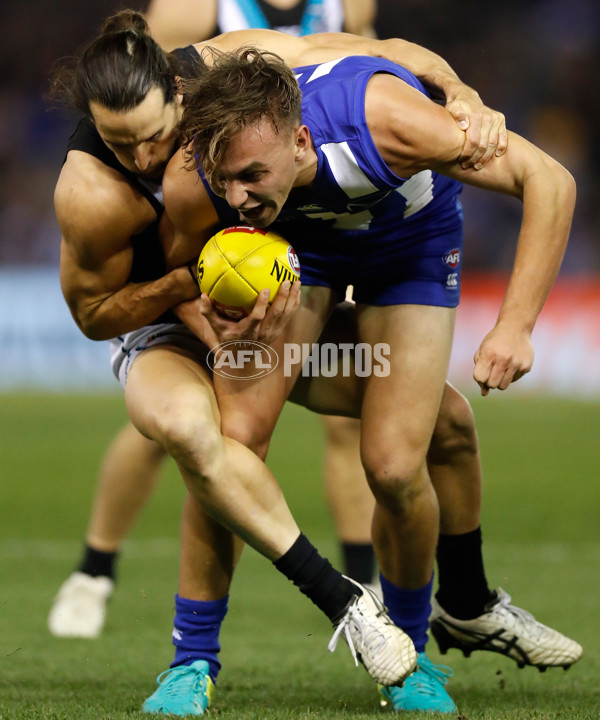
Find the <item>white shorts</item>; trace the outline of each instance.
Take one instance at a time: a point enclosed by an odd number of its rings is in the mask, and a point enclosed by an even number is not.
[[[135,359],[144,351],[162,345],[171,345],[183,350],[207,367],[205,359],[209,351],[205,344],[196,337],[184,324],[164,323],[145,327],[110,340],[111,365],[113,372],[124,389],[129,373]]]

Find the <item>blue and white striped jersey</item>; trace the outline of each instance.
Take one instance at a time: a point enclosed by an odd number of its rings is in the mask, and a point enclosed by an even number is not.
[[[365,94],[367,83],[373,74],[381,72],[391,73],[426,95],[426,90],[416,77],[402,67],[383,59],[358,56],[295,69],[303,93],[302,120],[309,128],[318,158],[318,170],[309,200],[297,208],[287,202],[277,222],[319,221],[331,230],[380,231],[393,226],[401,232],[402,224],[414,226],[415,221],[424,231],[426,226],[441,222],[450,214],[456,216],[461,212],[456,199],[462,187],[460,183],[427,169],[406,180],[395,175],[384,162],[373,142],[365,118]]]

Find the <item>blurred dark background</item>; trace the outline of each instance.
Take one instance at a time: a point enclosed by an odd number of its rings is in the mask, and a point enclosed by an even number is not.
[[[600,219],[596,210],[600,186],[600,109],[598,73],[600,69],[600,3],[596,0],[530,0],[526,2],[481,3],[468,0],[379,0],[378,30],[380,37],[399,36],[421,44],[444,56],[463,79],[477,89],[486,103],[505,112],[509,128],[527,137],[562,162],[574,175],[578,184],[578,206],[570,244],[562,273],[600,273]],[[44,100],[50,67],[55,59],[72,53],[97,33],[104,18],[123,7],[145,8],[146,3],[87,0],[83,3],[54,2],[50,0],[22,0],[17,3],[4,3],[0,15],[0,266],[57,265],[59,237],[52,206],[52,194],[73,120],[48,109]],[[466,221],[465,270],[507,270],[512,260],[521,207],[514,200],[467,188],[463,194]]]

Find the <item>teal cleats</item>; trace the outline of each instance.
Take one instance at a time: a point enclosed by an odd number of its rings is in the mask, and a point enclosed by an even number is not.
[[[448,678],[452,676],[452,670],[446,666],[436,665],[429,660],[424,652],[418,654],[417,669],[407,677],[402,686],[380,687],[380,692],[382,696],[381,704],[384,706],[391,702],[394,711],[426,711],[448,713],[456,712],[457,708],[444,687]]]
[[[214,690],[214,684],[209,675],[209,664],[203,660],[197,660],[191,664],[179,666],[166,670],[157,677],[158,688],[143,704],[142,711],[148,713],[181,716],[200,716],[205,714],[206,710],[210,707]]]

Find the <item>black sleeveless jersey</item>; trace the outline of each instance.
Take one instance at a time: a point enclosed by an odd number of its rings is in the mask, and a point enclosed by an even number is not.
[[[155,280],[164,275],[166,271],[165,257],[158,233],[158,224],[164,209],[162,198],[162,187],[161,180],[154,183],[141,178],[121,165],[114,154],[103,142],[90,118],[83,117],[68,142],[67,151],[74,150],[84,152],[96,158],[102,163],[118,172],[150,203],[156,214],[156,220],[131,240],[133,248],[133,261],[129,282],[143,282]],[[185,48],[175,50],[169,55],[174,70],[178,75],[188,78],[193,76],[202,63],[198,54],[192,45]],[[180,322],[173,313],[167,312],[153,322]]]
[[[134,249],[134,259],[129,281],[134,282],[140,282],[154,280],[165,274],[165,264],[163,251],[158,236],[158,223],[163,211],[163,205],[147,185],[119,163],[114,154],[102,141],[90,119],[86,117],[81,119],[75,131],[71,136],[68,143],[68,150],[77,150],[91,155],[99,160],[104,164],[122,174],[128,182],[146,198],[156,212],[156,221],[152,223],[138,235],[131,238]]]

